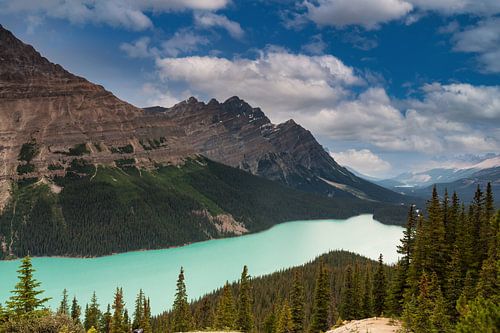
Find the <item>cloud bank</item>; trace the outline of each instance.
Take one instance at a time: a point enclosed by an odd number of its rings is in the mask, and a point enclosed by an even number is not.
[[[496,151],[500,146],[500,86],[475,86],[463,83],[448,84],[430,83],[421,87],[421,97],[417,99],[395,100],[389,96],[383,87],[366,87],[367,80],[353,68],[346,65],[339,59],[331,55],[315,56],[291,53],[281,50],[266,50],[254,59],[237,58],[233,59],[205,56],[157,58],[156,63],[161,80],[168,86],[179,84],[189,87],[190,91],[202,98],[215,97],[222,100],[233,95],[238,95],[254,105],[259,106],[275,121],[282,121],[291,117],[315,133],[336,141],[364,142],[368,146],[376,147],[385,151],[423,152],[428,154],[443,153],[449,150],[460,152],[479,152]]]

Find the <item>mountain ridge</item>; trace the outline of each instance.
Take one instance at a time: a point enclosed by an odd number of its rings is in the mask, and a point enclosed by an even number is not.
[[[254,232],[288,220],[311,218],[343,218],[368,212],[386,223],[397,224],[403,222],[406,208],[399,204],[405,197],[362,180],[338,165],[308,131],[291,120],[274,126],[260,108],[254,108],[236,96],[222,103],[213,99],[207,103],[200,102],[193,97],[168,109],[141,109],[121,100],[105,89],[71,73],[43,57],[32,47],[25,44],[4,28],[0,28],[0,248],[4,257],[33,253],[37,255],[97,255],[136,249],[165,247],[246,232]]]

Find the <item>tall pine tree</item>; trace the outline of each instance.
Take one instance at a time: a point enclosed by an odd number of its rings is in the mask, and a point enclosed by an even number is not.
[[[377,269],[373,281],[373,294],[374,298],[373,305],[373,309],[376,316],[381,316],[385,308],[385,301],[387,293],[386,278],[382,254],[380,254],[378,261]]]
[[[7,302],[7,306],[9,311],[17,315],[22,315],[29,314],[36,310],[40,309],[51,298],[39,298],[38,296],[45,292],[42,290],[38,290],[40,283],[34,278],[33,274],[35,271],[32,266],[31,259],[29,256],[22,259],[20,268],[17,272],[19,273],[18,277],[19,281],[15,286],[15,290],[11,291],[12,295]]]
[[[88,330],[92,327],[96,329],[98,329],[100,325],[101,319],[102,314],[101,313],[95,291],[91,298],[90,305],[87,305],[85,311],[84,327],[87,331]]]
[[[115,293],[113,306],[112,307],[114,311],[111,320],[110,333],[126,333],[126,324],[124,320],[124,316],[125,306],[123,299],[123,292],[121,288],[117,288]]]
[[[190,308],[188,303],[184,272],[182,266],[177,281],[177,288],[173,305],[172,316],[173,324],[173,328],[175,332],[183,332],[191,330],[192,320],[192,316]]]
[[[72,301],[71,312],[71,317],[75,323],[80,324],[81,322],[80,315],[81,317],[81,309],[80,305],[79,305],[76,297],[74,297]]]
[[[223,286],[223,291],[221,296],[217,305],[216,314],[216,319],[215,323],[217,329],[226,330],[232,330],[237,329],[237,321],[236,310],[233,296],[230,285],[227,281],[224,287]]]
[[[329,319],[330,317],[330,313],[331,291],[329,273],[327,267],[321,262],[318,272],[315,286],[312,315],[311,333],[326,332],[330,327]]]
[[[252,330],[254,323],[253,324],[252,302],[250,286],[250,278],[248,274],[248,269],[246,265],[245,265],[242,272],[239,287],[238,310],[238,327],[240,331],[245,332],[249,332]]]
[[[304,328],[305,312],[305,302],[304,289],[302,281],[302,277],[299,270],[295,270],[293,283],[291,295],[291,311],[293,327],[293,332],[298,333],[303,332]]]

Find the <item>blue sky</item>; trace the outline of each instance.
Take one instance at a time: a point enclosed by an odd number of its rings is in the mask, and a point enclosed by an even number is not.
[[[204,100],[214,97],[220,100],[237,95],[263,110],[275,123],[292,118],[310,130],[339,162],[371,176],[386,177],[405,171],[441,165],[462,165],[479,160],[481,155],[500,152],[500,2],[491,0],[268,0],[251,1],[210,0],[74,0],[12,1],[0,0],[0,22],[24,41],[33,45],[45,56],[75,73],[104,86],[121,98],[138,106],[162,105],[169,106],[192,95]]]

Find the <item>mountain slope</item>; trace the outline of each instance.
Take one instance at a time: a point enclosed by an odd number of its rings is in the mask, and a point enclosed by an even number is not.
[[[199,102],[192,97],[186,101],[179,103],[171,108],[152,107],[144,109],[150,113],[169,119],[185,130],[187,140],[197,152],[214,160],[284,184],[297,189],[323,194],[328,196],[355,197],[363,199],[398,203],[408,201],[408,198],[358,177],[345,168],[337,164],[334,160],[316,140],[310,132],[291,120],[277,125],[271,123],[261,109],[252,107],[237,97],[233,97],[221,103],[213,99],[208,103]]]
[[[441,183],[436,183],[436,186],[439,192],[443,193],[446,188],[449,193],[455,192],[466,202],[471,202],[475,191],[479,185],[482,189],[486,188],[487,183],[491,183],[494,198],[500,198],[500,167],[495,167],[476,171],[470,175],[451,182]],[[433,185],[431,185],[426,187],[414,189],[413,194],[423,197],[425,196],[429,197],[432,192]],[[499,203],[498,199],[496,199],[497,206]]]
[[[71,155],[85,153],[87,159],[95,163],[112,164],[117,157],[132,152],[142,165],[151,165],[151,159],[161,162],[173,162],[194,153],[189,146],[178,141],[178,135],[182,135],[183,131],[167,120],[156,119],[152,121],[145,115],[144,111],[120,100],[100,86],[89,82],[68,72],[58,65],[52,64],[32,47],[23,43],[0,25],[0,154],[1,158],[0,171],[0,211],[8,199],[9,180],[34,176],[57,174],[55,169],[50,170],[49,166],[67,167],[71,161]],[[141,146],[140,141],[159,140],[163,142],[154,150],[147,151]],[[20,156],[21,149],[32,146],[31,154]],[[121,152],[117,153],[119,147],[128,147]],[[71,152],[77,145],[82,149]],[[22,173],[17,169],[20,165]]]
[[[155,163],[179,163],[186,157],[201,154],[214,160],[285,184],[298,189],[333,196],[347,197],[398,203],[409,200],[405,197],[364,180],[338,165],[309,132],[291,120],[279,125],[273,125],[260,109],[251,107],[235,96],[222,103],[213,100],[206,104],[191,98],[167,110],[156,107],[145,111],[120,100],[102,87],[74,75],[44,58],[32,47],[23,43],[0,25],[0,97],[0,131],[2,164],[0,168],[0,211],[7,201],[9,180],[30,177],[61,175],[61,170],[69,166],[74,155],[85,155],[85,159],[92,163],[111,165],[119,158],[134,158],[138,167],[154,167]],[[30,155],[19,155],[23,148],[33,151]]]
[[[92,164],[74,164],[64,177],[46,178],[20,181],[14,187],[13,198],[0,217],[1,257],[32,255],[94,256],[141,249],[152,249],[183,245],[187,243],[263,230],[283,221],[322,218],[343,218],[363,213],[376,213],[379,208],[377,204],[344,198],[333,199],[291,189],[272,181],[200,157],[176,166],[162,166],[154,170],[144,171],[124,163],[121,168],[99,166],[97,170]]]
[[[100,86],[72,74],[44,58],[32,47],[23,43],[0,25],[0,248],[4,257],[12,255],[98,255],[137,249],[182,245],[189,242],[262,230],[282,221],[309,218],[341,218],[363,213],[371,213],[385,223],[403,223],[405,206],[373,201],[377,200],[398,202],[402,197],[356,177],[334,162],[308,131],[291,121],[274,126],[259,109],[253,109],[238,98],[233,98],[221,104],[215,101],[205,104],[192,99],[167,110],[142,110],[122,101]],[[297,191],[285,185],[312,192]],[[281,181],[281,184],[257,176]]]
[[[472,199],[474,192],[478,185],[485,189],[486,183],[491,183],[494,194],[496,198],[500,197],[500,157],[496,156],[484,160],[475,164],[460,168],[436,168],[425,171],[409,173],[405,173],[391,179],[377,181],[378,184],[387,188],[413,196],[418,196],[424,198],[429,197],[435,184],[440,192],[444,192],[446,188],[449,193],[456,191],[467,203]]]

